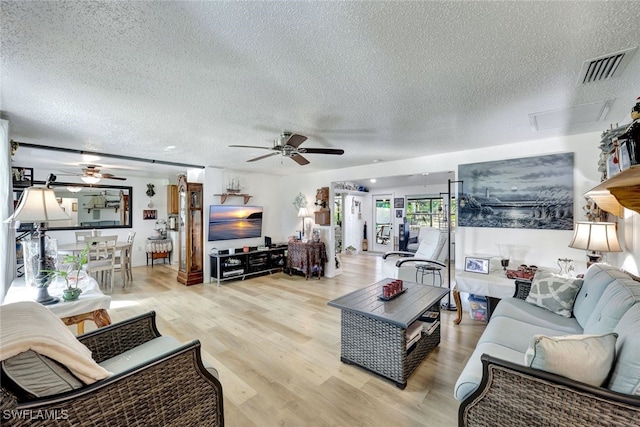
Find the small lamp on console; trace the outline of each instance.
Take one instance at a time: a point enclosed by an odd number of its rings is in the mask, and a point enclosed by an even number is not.
[[[609,222],[576,222],[575,225],[574,235],[569,247],[590,251],[587,255],[588,258],[587,267],[602,260],[602,256],[601,252],[622,252],[616,233],[616,224]]]
[[[302,228],[301,232],[303,238],[305,234],[305,219],[310,216],[308,211],[306,207],[303,207],[299,209],[297,216],[302,219]]]
[[[46,187],[30,187],[25,189],[20,199],[19,204],[14,213],[5,222],[12,222],[19,221],[25,223],[36,223],[39,240],[39,258],[38,271],[35,281],[35,286],[39,289],[36,301],[44,305],[52,304],[57,302],[58,298],[51,297],[48,292],[46,280],[47,278],[45,252],[45,235],[47,223],[51,221],[67,220],[71,219],[60,206],[53,190]]]

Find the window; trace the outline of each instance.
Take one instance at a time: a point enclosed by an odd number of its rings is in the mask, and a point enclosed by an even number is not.
[[[443,198],[441,197],[417,196],[409,196],[407,202],[407,222],[410,228],[418,228],[422,226],[432,227],[442,229],[447,229],[447,207]],[[451,197],[451,207],[452,225],[456,224],[456,207],[455,197]]]

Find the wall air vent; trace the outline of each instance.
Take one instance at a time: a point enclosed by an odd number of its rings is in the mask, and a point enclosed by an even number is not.
[[[577,85],[579,85],[607,80],[621,74],[637,47],[633,47],[625,50],[586,61],[583,64],[578,78]]]

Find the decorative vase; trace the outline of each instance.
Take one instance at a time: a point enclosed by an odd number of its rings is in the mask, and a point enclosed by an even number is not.
[[[64,301],[73,301],[78,299],[82,291],[81,289],[77,288],[67,288],[63,290],[63,296],[62,296]]]

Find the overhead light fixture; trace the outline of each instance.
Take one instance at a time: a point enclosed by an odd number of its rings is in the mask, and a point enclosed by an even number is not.
[[[377,179],[373,178],[371,178],[370,181],[372,183],[376,183],[377,181]]]
[[[528,114],[530,126],[536,131],[541,131],[553,129],[561,129],[600,122],[605,119],[615,99],[608,99],[600,101],[553,110]]]
[[[81,179],[84,182],[88,184],[95,184],[99,182],[100,180],[100,178],[93,176],[82,176]]]
[[[80,192],[82,188],[83,187],[75,186],[67,186],[66,188],[69,192],[74,193]]]

